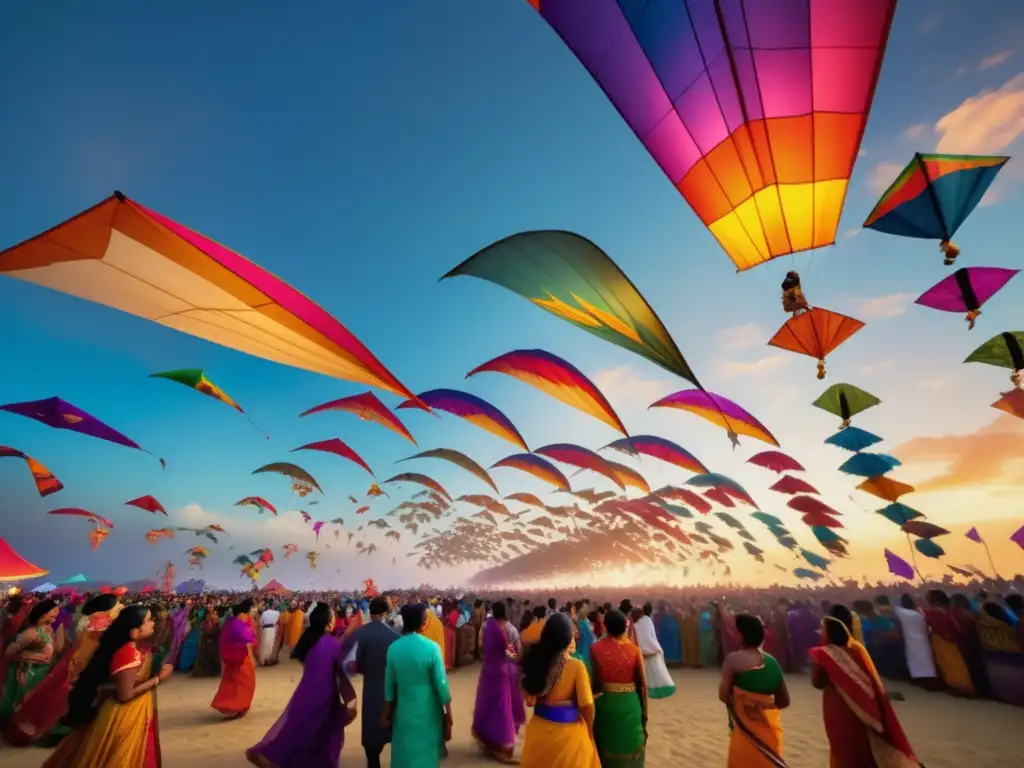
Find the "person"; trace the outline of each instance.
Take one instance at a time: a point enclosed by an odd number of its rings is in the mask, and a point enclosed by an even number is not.
[[[138,766],[142,768],[155,768],[161,765],[161,760],[155,687],[172,676],[173,666],[164,663],[156,676],[152,676],[152,654],[141,650],[140,644],[152,637],[154,623],[149,610],[142,606],[128,606],[120,612],[100,638],[97,649],[72,688],[68,698],[68,712],[63,722],[73,729],[43,764],[43,768],[106,768],[114,766]]]
[[[22,594],[18,593],[10,597],[5,608],[3,624],[0,628],[0,652],[4,651],[8,645],[12,643],[23,627],[33,606],[31,600],[26,600]]]
[[[734,617],[735,626],[740,639],[741,650],[732,652],[724,659],[718,697],[727,707],[731,732],[727,762],[728,768],[784,768],[781,711],[790,705],[790,697],[782,669],[777,660],[761,649],[765,639],[765,629],[761,619],[742,612]]]
[[[450,671],[455,668],[457,659],[457,633],[458,613],[453,604],[450,600],[444,599],[441,604],[439,620],[442,626],[443,640],[443,650],[446,671]]]
[[[958,646],[958,638],[962,633],[959,623],[951,609],[952,605],[949,597],[941,590],[934,589],[928,591],[926,596],[928,607],[922,610],[930,632],[930,641],[934,659],[942,681],[953,694],[973,698],[977,693],[968,666]]]
[[[219,639],[222,618],[218,613],[213,603],[211,602],[206,605],[205,614],[200,625],[201,636],[199,641],[197,654],[192,673],[196,677],[212,677],[220,674],[221,666],[219,652]]]
[[[976,622],[976,617],[966,596],[960,593],[952,594],[950,610],[956,620],[958,629],[957,640],[958,647],[968,668],[973,684],[980,695],[987,698],[989,694],[989,686],[982,645]]]
[[[851,631],[852,617],[846,606],[836,605],[822,623],[822,645],[811,650],[812,684],[823,692],[823,712],[825,729],[830,748],[831,768],[906,768],[919,765],[869,655],[863,645],[854,640]]]
[[[190,629],[191,601],[186,599],[185,603],[179,605],[170,620],[170,631],[171,639],[165,659],[168,664],[177,665],[178,659]]]
[[[444,626],[437,615],[436,611],[432,607],[426,606],[426,624],[423,630],[423,635],[435,643],[438,647],[442,655],[442,659],[445,659],[445,643]],[[415,627],[412,631],[419,631],[419,627]]]
[[[601,765],[605,768],[640,768],[644,767],[647,738],[647,684],[644,661],[640,649],[626,638],[626,618],[620,611],[612,610],[605,615],[606,636],[594,644],[591,649],[592,686],[595,696],[594,734]]]
[[[361,737],[368,768],[380,768],[382,751],[391,738],[390,730],[380,725],[385,699],[385,674],[388,649],[400,636],[384,622],[389,610],[387,599],[376,597],[369,603],[370,622],[360,627],[352,636],[356,646],[355,668],[363,676],[361,724]]]
[[[590,672],[590,649],[596,640],[589,615],[589,607],[585,601],[578,601],[575,605],[577,620],[576,657],[580,659]]]
[[[901,598],[900,605],[893,608],[902,630],[906,661],[912,682],[929,690],[938,690],[941,686],[938,679],[930,641],[928,626],[923,614],[917,609],[911,596],[905,593]]]
[[[509,660],[515,657],[516,652],[510,641],[506,615],[506,604],[497,601],[492,607],[492,616],[486,620],[483,626],[482,666],[478,679],[471,734],[486,754],[502,762],[512,763],[518,728],[514,715],[514,698],[522,698],[517,683],[518,677],[510,673]]]
[[[246,598],[232,608],[232,614],[226,621],[219,636],[219,648],[222,668],[220,684],[210,706],[229,719],[241,718],[248,712],[254,696],[256,683],[253,645],[255,638],[252,628],[242,617],[248,616],[253,607],[253,600]]]
[[[651,617],[654,622],[656,635],[663,650],[663,655],[666,665],[682,666],[683,660],[681,629],[679,618],[676,611],[666,602],[660,602],[658,613]]]
[[[271,666],[275,651],[280,617],[280,611],[276,610],[273,604],[269,604],[261,614],[259,619],[260,635],[258,663],[262,666]]]
[[[874,598],[874,615],[872,619],[870,634],[872,645],[868,648],[880,674],[884,677],[896,680],[908,680],[909,676],[901,626],[895,614],[888,596],[880,595]]]
[[[683,661],[684,666],[691,668],[697,668],[701,667],[700,649],[699,624],[698,620],[699,614],[693,602],[689,602],[680,622],[680,627]]]
[[[299,601],[293,601],[289,615],[286,633],[285,643],[289,651],[295,648],[304,630],[305,614]]]
[[[541,636],[546,620],[546,608],[542,605],[536,605],[533,610],[533,621],[528,624],[525,628],[520,627],[520,634],[523,645],[527,647],[538,642]]]
[[[292,657],[303,665],[302,675],[284,711],[260,742],[246,750],[246,760],[259,768],[337,768],[344,743],[344,730],[357,716],[355,691],[343,667],[343,661],[355,639],[353,634],[342,644],[332,637],[334,615],[328,603],[317,603],[310,615],[310,623],[292,651]]]
[[[71,688],[97,649],[101,635],[123,608],[118,597],[112,594],[102,594],[84,602],[83,614],[74,633],[74,643],[69,653],[64,654],[42,681],[26,694],[3,729],[3,740],[14,746],[24,746],[37,741],[51,745],[67,734],[68,729],[58,723],[67,712],[68,698]]]
[[[59,612],[59,606],[55,600],[45,599],[32,606],[17,636],[4,650],[0,668],[0,720],[6,721],[11,716],[27,694],[45,679],[50,671],[55,657],[62,649],[58,648],[54,638],[53,625]]]
[[[520,763],[523,768],[601,768],[594,737],[594,696],[586,668],[578,659],[572,658],[574,629],[569,618],[563,614],[556,613],[547,618],[538,642],[527,647],[524,655],[522,688],[527,695],[527,704],[535,710],[527,725]]]
[[[189,628],[181,647],[177,658],[176,669],[182,672],[192,672],[198,655],[199,647],[202,637],[202,628],[207,611],[205,606],[197,604],[190,610]]]
[[[636,623],[636,631],[637,643],[643,656],[648,687],[648,697],[655,699],[671,697],[675,692],[676,686],[669,673],[665,661],[663,649],[657,637],[655,628],[652,618],[652,607],[650,603],[645,603],[642,608],[641,614]]]
[[[792,605],[787,612],[787,635],[789,640],[790,664],[794,672],[801,672],[806,669],[808,662],[810,649],[816,645],[818,641],[817,635],[820,630],[819,622],[807,602],[805,601]]]
[[[699,652],[700,665],[705,668],[717,666],[717,636],[714,623],[717,612],[717,605],[712,601],[700,611],[698,622]]]
[[[403,635],[388,648],[385,671],[385,701],[380,724],[392,730],[391,767],[396,768],[439,768],[442,756],[446,753],[445,742],[450,741],[453,723],[451,711],[451,696],[441,650],[438,643],[425,636],[428,618],[433,612],[424,603],[411,603],[402,607]]]

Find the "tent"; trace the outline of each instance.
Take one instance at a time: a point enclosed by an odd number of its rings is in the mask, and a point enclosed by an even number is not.
[[[287,596],[291,594],[291,590],[288,589],[275,579],[273,579],[265,585],[261,591],[263,594],[271,594],[281,596]]]
[[[38,593],[43,594],[51,592],[56,589],[57,589],[57,585],[50,582],[46,582],[35,587],[31,591],[34,593]]]
[[[205,592],[205,580],[201,579],[189,579],[177,585],[174,590],[178,595],[193,594],[201,594]]]
[[[71,586],[88,584],[90,580],[88,577],[80,573],[60,582],[60,586]]]
[[[3,538],[0,538],[0,582],[11,582],[42,577],[50,573],[25,560],[12,549]]]

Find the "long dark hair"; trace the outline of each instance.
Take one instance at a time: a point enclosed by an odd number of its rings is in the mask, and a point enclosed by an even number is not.
[[[52,599],[44,599],[32,608],[22,628],[34,628],[41,618],[59,606],[57,601]]]
[[[309,617],[309,627],[304,631],[291,654],[291,658],[303,662],[309,652],[324,635],[331,621],[332,613],[330,606],[326,603],[321,602],[316,605]]]
[[[535,696],[542,695],[546,689],[548,678],[552,665],[560,654],[568,648],[574,637],[574,630],[571,620],[566,614],[556,613],[550,616],[545,623],[538,642],[527,648],[523,661],[524,673],[522,687],[528,693]]]
[[[95,714],[96,709],[97,689],[111,678],[110,668],[115,653],[131,640],[131,632],[142,626],[149,611],[144,606],[130,606],[123,609],[101,636],[97,649],[86,667],[81,674],[68,695],[68,712],[63,721],[67,726],[74,727],[89,722]]]

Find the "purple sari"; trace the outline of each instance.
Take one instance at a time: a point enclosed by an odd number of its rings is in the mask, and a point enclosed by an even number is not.
[[[507,651],[510,645],[510,638],[503,624],[492,617],[484,623],[483,632],[482,665],[478,681],[472,728],[472,735],[488,753],[506,759],[511,758],[515,745],[517,730],[516,719],[513,714],[514,700],[517,696],[522,706],[522,698],[515,680],[516,670],[509,662]]]
[[[284,711],[262,740],[246,752],[249,760],[260,757],[279,768],[338,768],[344,742],[344,729],[355,717],[355,692],[343,668],[344,660],[351,648],[353,640],[352,634],[343,643],[325,634],[306,655],[301,679]]]
[[[803,671],[808,665],[810,649],[820,645],[820,621],[808,608],[799,607],[789,611],[787,615],[790,655],[790,663],[794,672]]]
[[[163,661],[164,664],[176,665],[178,656],[188,634],[190,626],[189,620],[190,610],[188,606],[180,607],[171,619],[172,629],[172,642],[166,658]]]

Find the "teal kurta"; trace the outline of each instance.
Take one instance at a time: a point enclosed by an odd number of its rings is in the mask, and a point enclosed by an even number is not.
[[[385,701],[394,703],[394,716],[391,752],[391,767],[396,768],[439,768],[443,747],[443,708],[451,699],[443,658],[437,644],[419,634],[407,634],[392,643],[387,652],[385,675]]]

